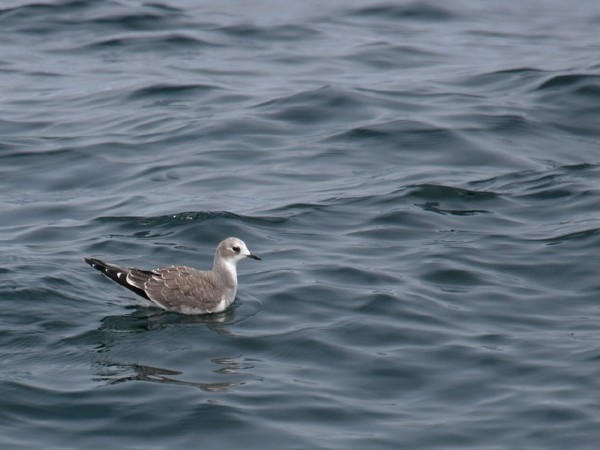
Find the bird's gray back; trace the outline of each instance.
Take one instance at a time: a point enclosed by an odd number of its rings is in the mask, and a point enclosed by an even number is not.
[[[189,313],[196,310],[203,312],[212,312],[221,301],[224,293],[213,272],[202,271],[184,266],[172,266],[148,271],[139,271],[133,268],[127,277],[131,283],[143,288],[149,299],[165,309],[185,313]]]

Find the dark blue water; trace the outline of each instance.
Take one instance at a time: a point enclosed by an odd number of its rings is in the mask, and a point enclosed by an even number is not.
[[[260,2],[39,0],[7,0],[0,5],[0,443],[2,449],[190,449],[597,449],[600,435],[600,4],[594,1],[416,2],[346,1]],[[82,255],[145,268],[177,263],[209,269],[216,243],[230,235],[241,237],[263,260],[240,263],[238,299],[228,312],[212,317],[181,316],[152,308],[83,264]]]

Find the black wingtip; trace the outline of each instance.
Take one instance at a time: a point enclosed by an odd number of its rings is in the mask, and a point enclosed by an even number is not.
[[[101,267],[103,265],[102,261],[99,260],[95,258],[87,257],[83,257],[83,261],[92,267],[95,268]]]

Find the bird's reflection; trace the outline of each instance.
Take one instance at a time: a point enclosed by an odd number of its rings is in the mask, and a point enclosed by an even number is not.
[[[112,385],[130,381],[142,381],[194,387],[206,392],[223,392],[231,390],[232,388],[244,385],[246,381],[232,382],[198,382],[179,379],[178,376],[183,374],[182,372],[151,366],[136,364],[131,364],[127,365],[121,364],[111,364],[113,365],[103,367],[104,371],[121,372],[124,370],[134,373],[129,375],[120,377],[116,376],[101,376],[100,380]],[[222,370],[226,370],[230,373],[236,373],[235,363],[230,367]]]
[[[229,336],[234,334],[231,330],[231,325],[236,316],[235,309],[231,308],[222,313],[207,315],[188,316],[150,308],[137,306],[130,314],[109,316],[102,319],[97,331],[88,337],[94,336],[95,345],[97,381],[111,385],[132,381],[142,381],[194,387],[206,392],[222,392],[247,384],[250,373],[246,370],[254,368],[254,363],[241,355],[233,357],[220,357],[210,359],[210,363],[215,364],[218,368],[210,370],[208,377],[214,379],[215,375],[222,376],[238,377],[238,380],[210,382],[186,380],[183,372],[166,368],[136,363],[130,363],[119,361],[123,356],[116,356],[123,349],[128,350],[127,346],[131,344],[131,339],[124,339],[123,334],[148,333],[179,325],[197,324],[206,327],[217,334]],[[143,342],[140,338],[131,336],[136,343]],[[181,339],[188,339],[185,333],[181,333]],[[239,379],[244,370],[244,380]]]

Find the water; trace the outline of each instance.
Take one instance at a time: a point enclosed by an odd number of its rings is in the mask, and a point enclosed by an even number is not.
[[[600,438],[600,339],[599,324],[600,170],[600,5],[591,1],[428,2],[334,1],[323,2],[43,1],[9,0],[0,8],[0,302],[0,447],[10,449],[161,449],[165,448],[256,449],[596,449]],[[81,256],[96,256],[119,264],[149,267],[178,263],[208,269],[216,243],[230,235],[241,237],[264,261],[240,263],[238,299],[231,310],[214,317],[186,317],[155,310],[83,264]]]

